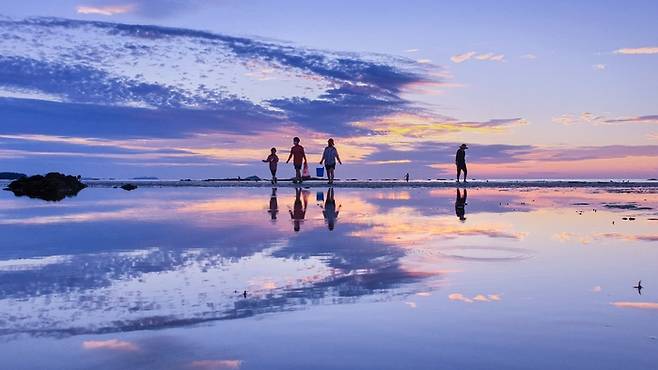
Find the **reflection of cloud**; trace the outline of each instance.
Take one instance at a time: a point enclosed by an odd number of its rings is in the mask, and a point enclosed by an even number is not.
[[[653,47],[648,47],[628,48],[624,48],[618,49],[614,51],[615,54],[636,55],[641,55],[658,54],[658,46],[651,46]]]
[[[116,14],[120,14],[132,12],[136,7],[132,4],[128,4],[126,5],[119,5],[97,6],[89,6],[81,5],[76,8],[77,13],[82,14],[93,14],[111,16]]]
[[[617,307],[622,308],[647,309],[654,310],[658,310],[658,303],[650,302],[635,302],[619,301],[617,302],[612,302],[611,304]]]
[[[471,298],[469,298],[460,293],[453,293],[448,296],[448,299],[454,301],[458,301],[466,303],[483,302],[493,302],[502,300],[500,294],[490,294],[486,295],[482,294],[478,294]]]
[[[602,292],[602,287],[600,286],[595,286],[592,288],[592,292],[593,292],[597,293]]]
[[[405,301],[404,304],[405,304],[409,307],[413,309],[417,308],[417,304],[415,302],[409,301]]]
[[[587,234],[568,232],[562,232],[554,235],[554,239],[555,239],[561,242],[567,242],[573,240],[585,245],[592,243],[595,240],[603,240],[614,239],[626,241],[637,241],[654,242],[658,241],[658,234],[628,234],[615,232],[603,233],[593,233]]]
[[[82,342],[82,347],[87,350],[106,350],[121,351],[134,352],[139,350],[138,346],[132,342],[115,339],[109,340],[97,341],[91,340]]]
[[[478,54],[477,52],[471,51],[461,54],[455,55],[450,58],[453,63],[461,63],[473,59],[483,61],[495,61],[499,62],[504,61],[504,54],[486,53],[482,53]]]
[[[241,360],[197,360],[189,363],[189,368],[196,369],[209,370],[232,369],[240,369],[242,362]]]

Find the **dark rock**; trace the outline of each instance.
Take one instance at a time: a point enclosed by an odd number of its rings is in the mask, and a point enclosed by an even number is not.
[[[132,184],[125,184],[121,186],[121,189],[128,191],[130,191],[134,190],[138,188],[136,185]]]
[[[27,177],[27,175],[21,173],[9,172],[0,172],[0,180],[12,180],[21,179],[19,178]]]
[[[23,177],[11,182],[6,190],[12,191],[17,196],[27,196],[31,198],[36,198],[51,201],[59,201],[67,197],[71,197],[76,195],[83,189],[88,186],[79,181],[79,177],[61,174],[61,173],[52,172],[44,176],[38,175],[27,177]]]

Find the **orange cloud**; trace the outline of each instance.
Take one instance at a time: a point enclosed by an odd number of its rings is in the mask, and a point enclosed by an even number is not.
[[[633,302],[623,301],[619,301],[610,303],[616,307],[623,308],[646,309],[654,310],[658,310],[658,303],[650,302]]]
[[[450,59],[453,63],[461,63],[473,59],[483,61],[495,61],[500,62],[504,61],[504,54],[486,53],[482,53],[478,54],[477,52],[471,51],[465,53],[452,56]]]
[[[652,46],[654,47],[650,47],[628,48],[624,48],[618,49],[614,51],[615,54],[636,55],[643,55],[658,54],[658,46]]]

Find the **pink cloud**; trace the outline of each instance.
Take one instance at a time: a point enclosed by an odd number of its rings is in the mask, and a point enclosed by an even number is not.
[[[109,340],[99,341],[95,341],[91,340],[82,342],[82,347],[86,350],[106,350],[119,351],[132,352],[139,351],[139,347],[132,342],[113,339]]]
[[[76,8],[77,13],[82,14],[92,14],[110,16],[117,14],[120,14],[132,12],[135,8],[134,4],[127,4],[125,5],[119,5],[97,6],[91,6],[81,5]]]

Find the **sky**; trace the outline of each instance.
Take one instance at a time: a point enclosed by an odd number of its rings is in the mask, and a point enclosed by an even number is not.
[[[334,1],[330,2],[207,0],[26,0],[0,2],[0,170],[32,174],[58,171],[92,177],[130,177],[191,178],[269,176],[267,165],[262,163],[272,146],[280,150],[279,178],[293,175],[292,166],[284,164],[294,135],[301,137],[313,170],[329,137],[334,138],[344,164],[337,169],[338,178],[399,178],[409,171],[412,179],[454,177],[454,154],[460,143],[468,143],[469,178],[658,178],[658,25],[653,18],[658,11],[656,1],[634,1],[632,6],[616,1],[474,1],[452,2],[420,1]]]

